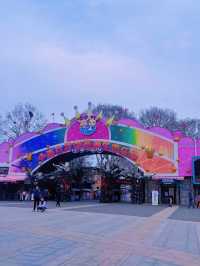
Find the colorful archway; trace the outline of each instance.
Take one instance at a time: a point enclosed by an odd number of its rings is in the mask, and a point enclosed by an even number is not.
[[[181,153],[181,147],[178,142],[181,138],[180,133],[173,134],[167,130],[160,128],[145,129],[135,120],[122,119],[116,122],[113,118],[107,119],[102,118],[101,114],[97,115],[85,113],[63,124],[53,123],[48,124],[41,132],[26,133],[13,141],[1,144],[0,159],[4,164],[9,166],[9,174],[7,178],[24,179],[27,169],[33,172],[48,161],[62,154],[71,152],[76,153],[81,153],[88,151],[92,153],[109,152],[126,158],[135,164],[147,174],[152,175],[156,178],[164,176],[176,178],[180,178],[180,172],[183,171],[183,166],[180,161]]]

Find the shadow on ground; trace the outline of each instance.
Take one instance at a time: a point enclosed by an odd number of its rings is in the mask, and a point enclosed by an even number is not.
[[[194,209],[192,208],[190,209],[186,207],[180,207],[168,218],[170,219],[186,221],[199,222],[200,222],[200,209],[194,208]]]
[[[165,206],[154,206],[146,204],[138,205],[127,203],[109,203],[105,204],[101,204],[93,206],[87,207],[73,208],[69,210],[71,211],[95,213],[109,214],[124,215],[130,216],[147,217],[151,216],[161,211],[167,207]],[[68,212],[68,209],[63,210]]]

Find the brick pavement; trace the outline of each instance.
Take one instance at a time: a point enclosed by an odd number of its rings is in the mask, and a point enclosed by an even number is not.
[[[77,203],[75,207],[66,205],[64,209],[51,209],[44,213],[34,213],[28,208],[9,207],[0,206],[0,265],[5,266],[46,266],[63,266],[67,265],[72,266],[110,266],[114,265],[119,266],[154,266],[200,266],[200,223],[186,221],[167,219],[177,211],[176,207],[170,208],[158,209],[159,211],[148,217],[142,216],[133,216],[103,213],[98,212],[89,212],[89,208],[105,208],[105,206],[100,204],[95,206],[87,206],[87,212],[80,211],[85,207]],[[115,213],[120,209],[119,205],[112,205],[116,208]],[[146,210],[140,205],[141,210],[138,213]],[[126,208],[134,208],[133,204]]]

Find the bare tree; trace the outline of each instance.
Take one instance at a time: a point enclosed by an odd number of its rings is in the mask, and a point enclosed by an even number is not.
[[[0,116],[0,144],[5,138],[3,128],[3,119],[1,115]]]
[[[76,158],[68,162],[56,164],[53,164],[53,165],[55,169],[53,172],[54,175],[56,176],[56,175],[60,176],[61,175],[63,176],[69,181],[75,180],[81,178],[83,174],[83,170],[86,165],[88,166],[88,163],[87,156],[82,156],[77,158]]]
[[[194,138],[200,138],[200,120],[198,119],[193,119],[187,118],[189,119],[185,119],[178,121],[178,125],[177,129],[183,132],[184,135]]]
[[[81,184],[82,177],[84,172],[83,169],[85,165],[85,157],[83,156],[78,158],[77,158],[70,161],[69,164],[69,174],[70,174],[72,179],[77,183],[80,182]]]
[[[13,109],[5,115],[5,117],[0,125],[0,132],[2,132],[2,136],[7,139],[11,137],[11,138],[15,138],[19,136],[23,133],[27,132],[40,130],[45,124],[46,122],[42,113],[37,110],[37,108],[32,105],[28,103],[24,104],[20,104],[16,105]]]
[[[81,189],[81,185],[83,181],[83,177],[85,173],[85,167],[90,167],[90,161],[88,160],[88,156],[82,156],[65,163],[55,164],[54,165],[55,169],[57,169],[53,172],[53,176],[55,176],[58,181],[60,176],[61,177],[65,179],[68,183],[72,185],[72,182],[76,187]]]
[[[132,178],[135,176],[138,169],[131,163],[122,158],[121,157],[107,154],[98,154],[96,155],[97,161],[97,165],[100,170],[101,175],[102,179],[101,194],[101,199],[99,199],[103,202],[111,202],[113,199],[113,189],[117,189],[119,192],[120,188],[120,182],[116,181],[120,179],[129,177]],[[118,200],[120,200],[120,195],[118,195]]]
[[[130,111],[126,108],[121,107],[123,106],[108,104],[99,104],[92,110],[97,113],[98,113],[102,112],[103,116],[108,118],[109,117],[114,116],[117,120],[122,118],[126,118],[135,119],[136,116],[135,116],[134,112]]]
[[[139,117],[139,121],[146,127],[159,127],[166,128],[170,130],[176,130],[177,128],[177,122],[176,113],[172,110],[168,109],[164,109],[156,107],[149,107],[151,108],[141,111]]]
[[[134,170],[134,165],[125,159],[118,156],[107,154],[98,154],[96,155],[97,161],[97,165],[98,167],[102,172],[105,175],[111,176],[115,178],[122,177],[122,176],[126,177],[128,173],[129,172]]]

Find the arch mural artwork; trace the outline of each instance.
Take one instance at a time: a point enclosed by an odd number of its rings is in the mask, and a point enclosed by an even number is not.
[[[105,152],[115,154],[125,158],[131,161],[147,175],[151,175],[155,179],[170,178],[179,180],[183,180],[185,176],[192,176],[192,158],[195,154],[195,150],[200,155],[200,142],[196,143],[196,148],[194,141],[190,138],[186,138],[179,132],[172,133],[166,129],[160,128],[155,128],[145,129],[136,120],[123,119],[116,121],[114,117],[107,119],[103,118],[101,113],[97,114],[88,113],[78,114],[71,120],[65,120],[65,124],[54,123],[50,123],[42,130],[38,132],[26,133],[16,139],[0,144],[0,167],[8,167],[8,171],[7,175],[1,176],[0,180],[11,181],[24,180],[26,177],[27,170],[33,173],[50,160],[62,154],[73,153],[80,153],[88,152],[92,154]]]

